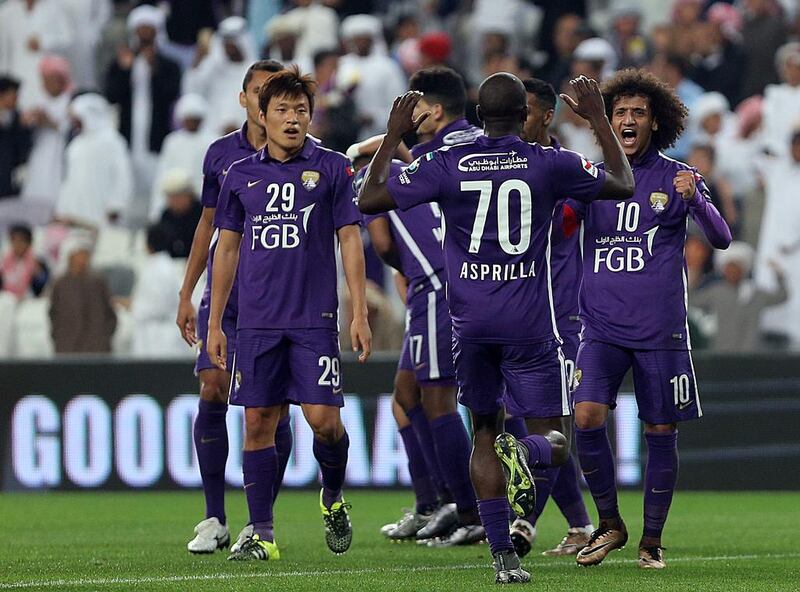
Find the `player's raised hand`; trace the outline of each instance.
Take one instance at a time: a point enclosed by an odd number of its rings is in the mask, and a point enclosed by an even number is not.
[[[219,368],[227,371],[227,338],[223,331],[219,328],[210,327],[208,331],[207,342],[206,346],[209,357],[212,363]]]
[[[191,300],[180,300],[176,318],[176,323],[184,340],[192,347],[197,343],[196,326],[197,315]]]
[[[692,199],[696,191],[696,184],[695,173],[690,170],[681,170],[677,172],[673,182],[675,189],[680,194],[682,199],[685,201]]]
[[[424,120],[430,115],[429,111],[424,112],[414,119],[413,115],[416,105],[423,96],[421,92],[417,91],[409,91],[395,99],[392,107],[387,125],[387,135],[393,139],[398,141],[408,133],[415,131]]]
[[[574,99],[568,95],[563,93],[559,95],[565,103],[578,115],[589,122],[597,121],[602,118],[606,117],[605,107],[601,91],[596,80],[581,75],[577,78],[570,81],[570,85],[575,95]]]
[[[372,333],[366,318],[355,318],[351,324],[350,329],[352,348],[355,353],[360,349],[359,362],[363,363],[367,361],[371,353]]]

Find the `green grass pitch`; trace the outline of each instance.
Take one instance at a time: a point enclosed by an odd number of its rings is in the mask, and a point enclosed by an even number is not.
[[[94,493],[0,494],[0,590],[49,590],[72,591],[113,590],[213,591],[256,590],[323,590],[331,592],[363,590],[456,590],[460,592],[495,589],[487,545],[448,549],[433,549],[384,541],[378,527],[396,517],[401,506],[410,503],[410,493],[399,492],[354,491],[348,497],[353,505],[354,543],[346,556],[334,557],[325,547],[321,518],[314,492],[282,492],[276,510],[277,539],[283,556],[279,562],[227,563],[227,553],[193,557],[184,548],[194,524],[202,517],[202,493]],[[796,548],[800,493],[711,493],[677,492],[664,540],[668,568],[662,572],[642,571],[635,566],[636,546],[641,530],[641,494],[632,492],[621,495],[622,510],[632,537],[627,549],[613,553],[600,567],[578,568],[572,559],[543,558],[538,552],[559,541],[566,528],[554,505],[548,507],[540,522],[536,549],[523,561],[534,577],[527,589],[567,592],[618,591],[688,592],[800,590],[800,551]],[[231,491],[226,499],[233,538],[244,523],[246,513],[243,494]]]

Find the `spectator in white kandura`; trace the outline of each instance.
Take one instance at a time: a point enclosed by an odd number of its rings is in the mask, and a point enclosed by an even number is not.
[[[363,14],[349,16],[343,20],[341,26],[341,36],[349,52],[340,59],[337,75],[337,88],[356,88],[353,95],[360,124],[359,140],[384,132],[389,112],[395,97],[404,93],[407,86],[406,78],[400,66],[388,56],[380,20],[374,16]]]
[[[790,142],[790,138],[794,129],[800,126],[800,42],[795,41],[783,45],[778,51],[775,58],[776,67],[782,80],[782,84],[768,85],[764,92],[763,118],[765,147],[772,153],[778,155],[787,155]]]
[[[614,48],[609,42],[602,38],[598,37],[594,37],[581,42],[577,47],[573,55],[573,60],[587,62],[591,63],[593,67],[599,71],[602,79],[607,78],[616,71],[618,62],[618,57]]]
[[[35,128],[33,146],[28,162],[26,179],[21,194],[29,201],[35,201],[52,209],[57,201],[63,178],[63,163],[67,136],[70,127],[69,108],[73,87],[69,62],[61,56],[47,55],[40,61],[39,70],[45,92],[30,111],[25,113],[25,120]]]
[[[12,76],[20,81],[19,107],[24,111],[34,106],[43,93],[38,68],[39,61],[45,53],[65,51],[73,41],[73,34],[61,0],[8,0],[0,6],[0,73]]]
[[[773,308],[762,315],[762,329],[788,336],[794,347],[800,347],[800,232],[800,200],[797,193],[800,186],[800,130],[795,130],[790,144],[791,148],[789,155],[765,159],[759,163],[762,181],[765,188],[765,206],[759,239],[755,272],[757,285],[767,291],[774,291],[776,287],[776,277],[768,267],[769,260],[779,261],[785,273],[789,299],[785,304]]]
[[[734,241],[726,250],[717,252],[715,265],[720,278],[692,294],[691,305],[702,310],[711,317],[710,326],[715,327],[711,340],[711,348],[717,351],[728,352],[750,352],[758,350],[761,345],[760,317],[763,310],[787,301],[787,290],[785,278],[779,266],[772,260],[768,264],[777,279],[777,288],[773,291],[766,291],[757,287],[754,281],[750,277],[754,261],[754,251],[748,243]]]
[[[292,0],[295,7],[286,13],[301,23],[301,27],[295,50],[296,56],[307,63],[312,63],[315,55],[320,51],[337,49],[339,44],[338,36],[339,20],[335,10],[325,5],[320,0]]]
[[[241,89],[242,80],[250,64],[257,59],[256,49],[245,19],[234,16],[223,20],[211,40],[207,55],[199,55],[193,68],[185,73],[183,83],[183,93],[195,93],[204,97],[208,103],[208,113],[202,128],[216,137],[225,133],[224,126],[235,121],[237,129],[241,124],[241,108],[237,102],[230,97],[236,97]]]
[[[74,32],[74,38],[66,54],[72,66],[72,74],[75,87],[80,90],[94,89],[98,87],[97,67],[97,47],[100,42],[103,32],[113,13],[113,4],[111,0],[59,0],[67,15],[71,28]]]
[[[175,355],[186,355],[186,347],[179,334],[174,329],[174,312],[178,306],[178,293],[180,288],[181,276],[167,251],[169,242],[168,231],[160,225],[148,227],[147,234],[147,255],[137,272],[137,279],[131,298],[131,311],[134,323],[133,355],[143,357],[155,357]]]
[[[296,64],[300,67],[301,72],[308,73],[313,72],[313,60],[297,53],[297,45],[304,26],[300,15],[292,13],[286,13],[272,18],[265,26],[267,41],[261,55],[279,62],[287,67]]]
[[[202,186],[202,167],[206,149],[216,137],[204,131],[202,124],[208,112],[207,102],[198,94],[188,94],[181,97],[175,106],[175,118],[181,123],[181,128],[170,133],[165,139],[158,161],[150,202],[149,219],[154,222],[159,219],[166,206],[166,195],[162,189],[166,173],[171,170],[180,169],[189,172],[195,194],[199,196]]]
[[[101,227],[118,222],[131,199],[133,190],[132,170],[130,156],[124,139],[114,126],[108,102],[100,94],[88,93],[77,97],[71,102],[70,109],[74,123],[79,127],[80,133],[69,144],[66,151],[66,170],[55,212],[56,218],[68,224]]]

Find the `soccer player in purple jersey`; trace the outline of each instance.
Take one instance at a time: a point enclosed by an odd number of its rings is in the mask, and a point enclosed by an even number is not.
[[[258,96],[260,89],[273,74],[283,69],[282,64],[273,60],[263,60],[251,65],[245,76],[239,102],[246,112],[247,118],[241,129],[218,139],[209,146],[203,164],[202,215],[196,229],[181,289],[176,322],[187,344],[199,347],[195,370],[200,382],[200,402],[193,433],[206,503],[206,518],[195,527],[195,537],[186,545],[191,553],[211,553],[228,545],[230,540],[224,506],[225,468],[228,455],[228,437],[226,423],[228,393],[231,377],[229,373],[216,367],[208,357],[204,344],[207,335],[211,284],[211,270],[217,238],[212,225],[220,189],[225,173],[232,163],[253,153],[264,145],[267,133],[258,118]],[[279,477],[276,486],[276,496],[291,452],[292,438],[287,406],[276,435],[276,448],[279,459]],[[224,314],[224,329],[229,338],[229,351],[235,351],[235,331],[238,306],[234,288]],[[199,309],[196,313],[191,299],[195,286],[207,268],[207,281]],[[246,528],[239,538],[248,533]]]
[[[591,203],[584,214],[583,273],[579,302],[583,331],[575,373],[573,398],[578,452],[581,467],[598,509],[600,523],[586,547],[576,556],[579,565],[595,565],[627,542],[628,534],[618,509],[614,462],[606,429],[609,408],[613,410],[618,389],[627,371],[632,367],[639,417],[643,423],[648,454],[644,483],[644,531],[639,543],[639,565],[643,568],[665,568],[661,537],[676,484],[678,464],[677,423],[702,416],[691,356],[687,317],[687,291],[684,247],[688,218],[692,217],[715,248],[726,249],[732,239],[729,228],[712,203],[704,180],[691,167],[666,157],[659,151],[672,146],[683,131],[687,110],[671,88],[643,70],[628,69],[618,73],[602,85],[609,119],[632,167],[636,183],[634,198],[623,203]]]
[[[294,68],[273,75],[259,94],[260,119],[268,134],[264,149],[233,164],[223,182],[214,222],[221,232],[214,262],[208,340],[209,357],[222,369],[232,369],[231,403],[245,406],[244,485],[253,533],[229,559],[236,560],[276,560],[280,554],[274,538],[272,507],[278,465],[274,438],[284,402],[298,403],[315,435],[313,450],[323,475],[320,502],[328,548],[339,555],[349,548],[353,535],[346,503],[342,496],[349,442],[339,411],[344,402],[339,358],[336,253],[337,237],[341,248],[343,266],[353,305],[353,320],[350,330],[354,352],[361,348],[360,362],[370,355],[371,335],[367,319],[363,246],[360,236],[361,216],[355,204],[350,161],[343,155],[323,148],[306,136],[313,111],[315,82]],[[223,316],[238,265],[237,355],[229,362]]]
[[[568,415],[565,369],[553,309],[549,266],[552,214],[558,200],[567,196],[586,201],[602,198],[623,199],[633,193],[633,175],[608,121],[597,82],[582,77],[571,82],[579,99],[568,104],[593,125],[609,165],[603,172],[575,153],[525,143],[519,137],[527,116],[526,91],[521,81],[509,73],[496,73],[480,85],[478,112],[486,133],[473,142],[447,147],[423,155],[397,176],[390,177],[390,158],[403,135],[419,126],[429,114],[412,115],[421,95],[412,91],[395,100],[383,143],[374,157],[360,194],[359,208],[365,213],[406,209],[428,202],[438,202],[445,222],[444,252],[449,306],[452,320],[454,354],[460,402],[470,409],[474,434],[470,470],[480,515],[493,556],[496,583],[528,582],[530,575],[521,568],[508,531],[509,502],[518,515],[528,515],[535,503],[535,491],[529,469],[564,464],[568,455],[568,442],[561,432],[534,433],[519,441],[502,431],[506,407],[513,416],[538,418]]]
[[[397,210],[367,219],[372,244],[386,263],[403,273],[408,281],[407,296],[408,326],[395,380],[394,396],[411,423],[402,435],[411,464],[415,464],[414,445],[418,445],[429,475],[438,476],[438,494],[444,503],[438,509],[430,492],[420,488],[421,499],[417,511],[404,516],[387,536],[397,539],[415,537],[419,540],[430,539],[430,544],[447,546],[476,543],[486,537],[478,516],[474,490],[469,475],[470,442],[457,408],[455,374],[452,359],[452,335],[450,318],[445,297],[444,260],[442,249],[441,216],[437,204],[423,204],[407,211]],[[432,150],[473,140],[484,133],[465,120],[466,91],[462,77],[450,68],[436,67],[414,72],[409,82],[410,89],[424,93],[416,107],[416,114],[431,112],[416,131],[420,142],[411,149],[412,156],[419,157]],[[399,174],[401,165],[394,163],[395,173]],[[425,473],[417,467],[411,466],[415,473]],[[380,139],[371,151],[364,153],[371,154],[377,149]]]
[[[563,466],[534,470],[533,474],[537,490],[536,506],[532,514],[524,518],[517,518],[511,526],[511,539],[520,558],[530,552],[536,535],[535,525],[544,508],[550,493],[568,524],[567,534],[555,548],[544,551],[542,555],[551,556],[574,555],[586,545],[593,530],[579,486],[576,466],[571,453]],[[556,325],[563,342],[561,347],[565,358],[567,384],[571,383],[579,341],[578,294],[582,270],[579,236],[580,223],[575,212],[565,199],[556,204],[552,234],[551,268]],[[561,148],[556,138],[549,135],[549,128],[555,112],[557,97],[551,85],[539,79],[524,79],[523,83],[527,91],[528,115],[521,139],[557,149]],[[567,435],[571,430],[571,417],[533,419],[540,430],[556,429]],[[529,434],[522,418],[506,418],[506,429],[519,439]]]

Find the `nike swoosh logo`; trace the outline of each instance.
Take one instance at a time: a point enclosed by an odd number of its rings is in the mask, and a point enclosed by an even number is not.
[[[694,403],[694,400],[684,404],[679,404],[677,408],[679,409],[677,410],[682,410],[690,406]]]
[[[254,483],[247,483],[249,484],[244,484],[243,489],[247,489],[247,488],[252,486],[256,484]]]
[[[249,189],[256,185],[262,181],[262,179],[260,179],[256,181],[248,181],[247,185]]]
[[[599,469],[594,469],[596,470],[588,471],[583,471],[583,474],[584,476],[593,474],[599,471]]]
[[[652,487],[651,492],[654,494],[659,494],[668,493],[672,491],[669,489],[658,490],[653,488]]]
[[[227,175],[230,169],[230,167],[226,168],[228,169],[223,169],[222,173],[223,175],[223,176]]]
[[[613,540],[608,542],[604,543],[588,551],[585,548],[583,552],[582,550],[582,555],[585,556],[591,555],[599,551],[612,544],[613,544]]]
[[[201,437],[201,444],[205,444],[220,440],[220,438],[219,437],[215,438],[209,438]]]
[[[333,390],[333,394],[338,394],[342,393],[342,388],[338,388]]]

